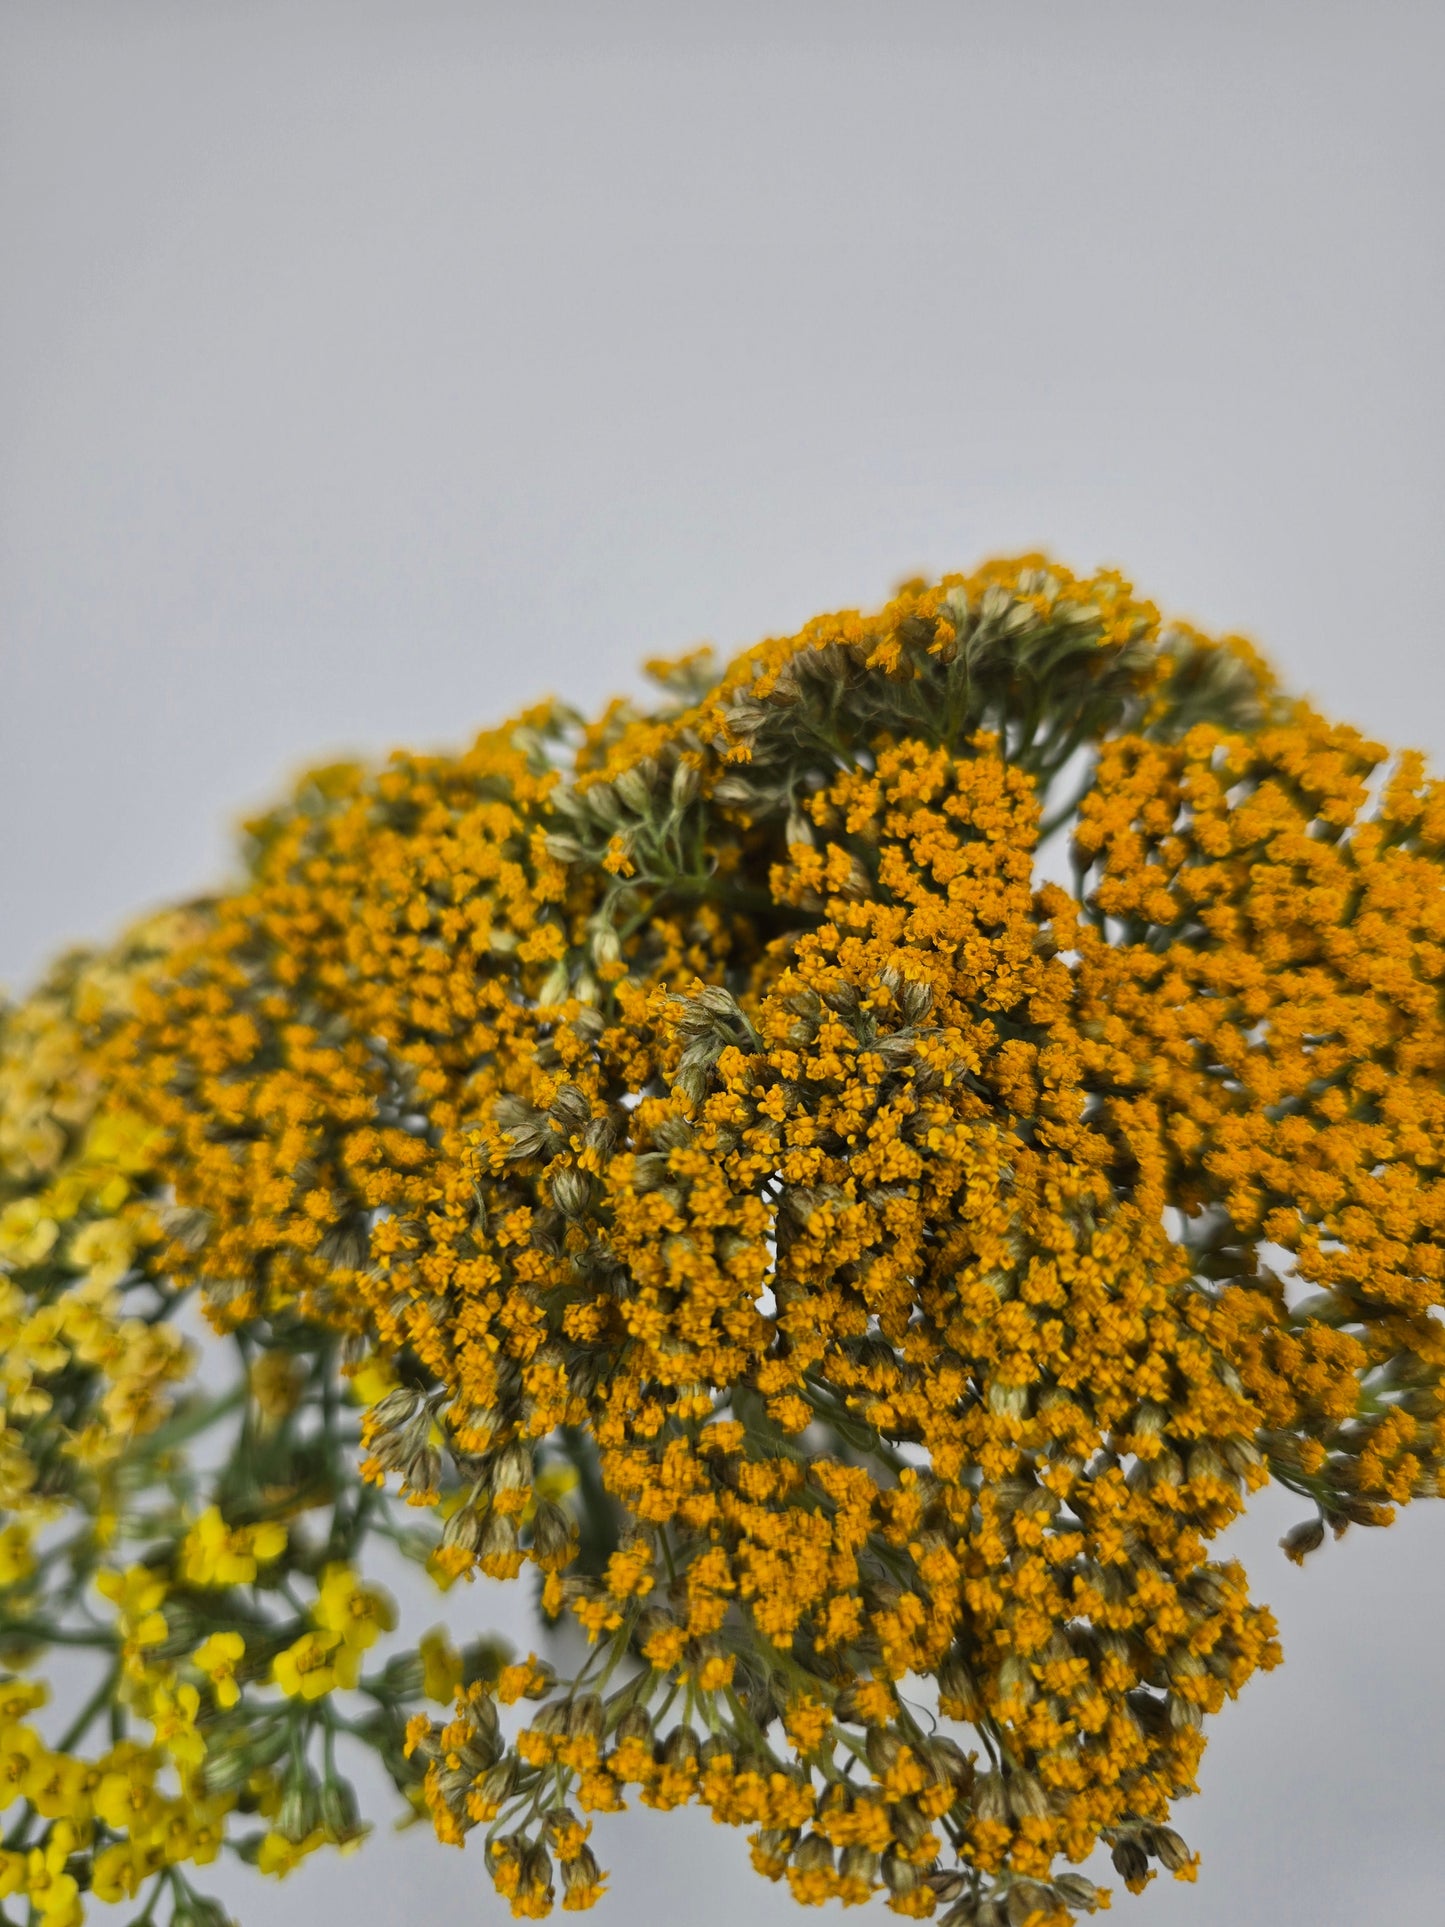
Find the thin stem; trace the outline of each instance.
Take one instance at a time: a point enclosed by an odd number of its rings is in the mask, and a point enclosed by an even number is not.
[[[117,1659],[88,1700],[59,1739],[55,1751],[65,1754],[80,1740],[96,1717],[108,1705],[120,1676],[120,1663]]]

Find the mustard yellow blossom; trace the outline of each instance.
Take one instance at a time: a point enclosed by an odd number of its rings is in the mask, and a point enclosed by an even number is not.
[[[259,1566],[277,1558],[286,1546],[286,1528],[275,1521],[240,1527],[228,1527],[218,1507],[212,1506],[202,1513],[184,1539],[181,1555],[181,1572],[188,1584],[199,1586],[227,1586],[251,1583],[256,1577]]]
[[[340,1687],[351,1687],[356,1684],[360,1667],[359,1648],[344,1641],[340,1631],[309,1631],[275,1657],[272,1670],[273,1681],[286,1695],[308,1701],[318,1699]]]
[[[240,1696],[240,1688],[236,1678],[236,1669],[245,1654],[245,1640],[239,1632],[227,1630],[212,1634],[192,1651],[192,1663],[209,1679],[216,1704],[222,1708],[230,1708],[236,1704]]]

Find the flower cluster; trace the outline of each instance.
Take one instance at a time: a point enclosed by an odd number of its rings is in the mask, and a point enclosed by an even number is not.
[[[235,1380],[214,1392],[191,1377],[192,1349],[174,1325],[179,1295],[149,1256],[189,1222],[161,1199],[154,1133],[116,1103],[102,1065],[110,1036],[132,1018],[136,987],[149,971],[205,926],[199,912],[142,925],[107,957],[69,957],[0,1028],[0,1423],[0,1667],[0,1749],[0,1903],[16,1895],[44,1927],[76,1927],[88,1893],[111,1903],[149,1892],[144,1918],[167,1896],[178,1924],[218,1927],[225,1917],[188,1879],[227,1847],[277,1875],[322,1844],[351,1846],[366,1832],[334,1755],[339,1735],[375,1750],[407,1798],[421,1804],[420,1781],[403,1754],[407,1713],[429,1691],[445,1703],[457,1682],[495,1658],[481,1647],[468,1657],[430,1640],[362,1675],[362,1656],[394,1622],[390,1602],[351,1563],[369,1531],[386,1525],[386,1502],[357,1475],[358,1420],[339,1406],[335,1337],[296,1323],[255,1323],[234,1333]],[[183,1448],[204,1431],[216,1439],[222,1469],[200,1473]],[[337,1705],[337,1690],[353,1693],[359,1721]],[[56,1692],[35,1673],[48,1662]]]
[[[300,1720],[353,1688],[390,1609],[352,1570],[366,1515],[394,1485],[441,1522],[429,1564],[440,1582],[535,1571],[543,1617],[579,1626],[589,1651],[574,1675],[435,1642],[408,1658],[410,1688],[449,1705],[403,1722],[401,1689],[376,1687],[394,1779],[453,1844],[481,1827],[488,1873],[518,1915],[585,1908],[603,1889],[586,1814],[696,1802],[750,1833],[754,1865],[804,1903],[868,1901],[970,1927],[1059,1927],[1105,1897],[1077,1868],[1103,1843],[1128,1887],[1197,1867],[1169,1816],[1194,1786],[1206,1718],[1279,1654],[1270,1615],[1210,1544],[1270,1477],[1314,1506],[1285,1545],[1291,1557],[1444,1481],[1445,790],[1282,692],[1249,646],[1166,623],[1123,582],[1025,558],[902,590],[880,614],[829,616],[717,668],[704,653],[652,667],[664,694],[649,713],[616,703],[592,724],[548,704],[454,755],[325,768],[249,831],[249,872],[134,975],[124,1015],[86,1019],[84,1064],[170,1201],[119,1227],[70,1236],[70,1266],[121,1264],[161,1293],[196,1288],[247,1359],[247,1411],[291,1442],[287,1477],[194,1507],[172,1554],[125,1593],[122,1664],[143,1679],[171,1633],[167,1587],[253,1602],[196,1620],[187,1662],[146,1686],[158,1744],[222,1760],[249,1681],[269,1680]],[[331,1401],[340,1370],[362,1406],[354,1471],[330,1433],[321,1500],[309,1492],[292,1401]],[[258,1848],[263,1866],[345,1833],[298,1795]],[[30,1188],[0,1219],[7,1251],[50,1253],[62,1218]],[[316,1586],[302,1620],[265,1593],[270,1560]],[[36,1373],[49,1325],[5,1362],[22,1400]],[[216,1780],[264,1803],[253,1712],[245,1776]],[[4,1142],[12,1161],[51,1141],[22,1119]],[[1043,878],[1062,839],[1074,886]],[[331,1505],[325,1543],[293,1520]]]

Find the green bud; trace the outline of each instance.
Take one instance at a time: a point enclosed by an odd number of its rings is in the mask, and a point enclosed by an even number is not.
[[[1006,1915],[1010,1927],[1023,1927],[1033,1917],[1053,1911],[1052,1897],[1048,1889],[1036,1881],[1025,1879],[1012,1883],[1006,1902]]]
[[[235,1927],[233,1920],[225,1911],[220,1901],[189,1891],[171,1912],[170,1927]]]
[[[834,1863],[833,1847],[824,1837],[816,1833],[809,1833],[794,1850],[791,1864],[801,1873],[832,1871]]]
[[[1319,1518],[1301,1522],[1292,1528],[1279,1542],[1287,1557],[1299,1564],[1323,1544],[1325,1535],[1324,1524]]]
[[[959,1869],[937,1871],[927,1877],[927,1882],[940,1902],[946,1903],[958,1900],[964,1895],[967,1885],[967,1876]]]
[[[544,1565],[563,1559],[576,1538],[573,1522],[564,1510],[550,1501],[541,1501],[537,1505],[532,1528],[532,1549],[539,1562]]]
[[[671,1767],[684,1770],[696,1768],[699,1760],[699,1742],[697,1734],[691,1726],[685,1723],[673,1729],[663,1743],[662,1752],[664,1762]]]
[[[974,1807],[979,1819],[1002,1823],[1008,1820],[1009,1810],[1003,1782],[999,1775],[991,1772],[980,1776],[976,1782],[974,1792]]]
[[[1186,1843],[1178,1833],[1167,1827],[1159,1827],[1151,1830],[1150,1850],[1169,1873],[1173,1874],[1190,1865],[1193,1857]]]
[[[843,1879],[866,1881],[871,1886],[879,1876],[880,1858],[875,1851],[860,1845],[851,1845],[844,1848],[840,1857],[839,1872]]]
[[[653,799],[650,786],[640,769],[630,769],[621,773],[615,780],[615,787],[618,797],[633,814],[643,816],[650,814]]]
[[[346,1844],[363,1837],[370,1829],[360,1821],[355,1789],[345,1780],[334,1780],[322,1785],[318,1803],[319,1824],[333,1843]]]
[[[538,1842],[528,1847],[522,1858],[522,1880],[524,1889],[529,1888],[550,1892],[552,1884],[552,1862],[545,1848]]]
[[[894,1835],[903,1847],[911,1851],[917,1848],[930,1832],[929,1822],[910,1798],[896,1802],[889,1809],[889,1817]]]
[[[635,1705],[627,1708],[617,1721],[614,1737],[618,1744],[631,1740],[651,1745],[653,1738],[653,1721],[645,1708]]]
[[[591,1692],[580,1694],[570,1702],[566,1715],[566,1731],[570,1737],[588,1737],[601,1740],[603,1732],[604,1719],[602,1703],[597,1694]]]
[[[918,1870],[891,1849],[884,1854],[881,1863],[881,1870],[884,1881],[890,1892],[895,1898],[903,1898],[913,1893],[919,1885],[921,1877]]]
[[[294,1845],[302,1842],[317,1824],[319,1808],[317,1783],[311,1773],[304,1771],[288,1775],[275,1823],[277,1832]]]
[[[1033,1775],[1023,1771],[1018,1771],[1009,1775],[1007,1783],[1008,1805],[1017,1820],[1046,1817],[1050,1810],[1048,1799],[1041,1785]]]
[[[1098,1907],[1099,1891],[1092,1881],[1081,1875],[1073,1873],[1065,1873],[1055,1878],[1054,1885],[1060,1900],[1067,1906],[1092,1912]]]
[[[571,1860],[563,1863],[562,1871],[564,1894],[571,1894],[575,1889],[592,1887],[599,1879],[598,1864],[589,1847],[584,1844],[579,1853]]]
[[[568,1218],[580,1218],[585,1211],[591,1196],[592,1187],[589,1175],[575,1167],[566,1167],[555,1174],[551,1182],[553,1200],[557,1208]]]
[[[680,761],[674,768],[671,780],[671,800],[674,811],[680,813],[688,807],[697,796],[700,782],[699,773],[694,763]]]
[[[1126,1837],[1115,1843],[1111,1855],[1112,1865],[1125,1882],[1143,1880],[1149,1872],[1148,1857],[1136,1840]]]

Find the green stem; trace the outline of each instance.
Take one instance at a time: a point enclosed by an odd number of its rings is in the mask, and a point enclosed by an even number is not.
[[[0,1635],[17,1635],[23,1638],[32,1638],[41,1643],[114,1650],[117,1643],[113,1634],[98,1631],[91,1633],[51,1626],[44,1622],[4,1618],[0,1620]]]
[[[184,1410],[144,1439],[144,1456],[152,1457],[184,1443],[243,1405],[248,1395],[247,1385],[242,1381],[222,1395],[188,1411]]]
[[[121,1667],[117,1659],[95,1690],[57,1742],[56,1751],[64,1755],[81,1739],[93,1721],[109,1702],[120,1677]]]

